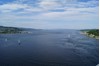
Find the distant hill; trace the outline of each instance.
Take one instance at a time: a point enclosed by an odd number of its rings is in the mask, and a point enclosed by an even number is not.
[[[0,26],[0,34],[4,34],[11,33],[19,33],[23,30],[22,29],[13,27],[8,27]]]
[[[33,33],[35,31],[42,31],[42,29],[37,29],[27,28],[23,28],[11,27],[0,26],[0,34],[8,34],[21,33]]]

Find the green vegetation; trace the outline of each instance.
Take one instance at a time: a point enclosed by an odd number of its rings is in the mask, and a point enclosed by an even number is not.
[[[90,36],[90,34],[97,36],[99,36],[99,30],[97,29],[93,29],[95,30],[90,30],[87,32]]]
[[[0,34],[6,34],[17,33],[21,33],[22,30],[18,28],[12,27],[6,27],[0,26]]]
[[[94,38],[99,39],[99,29],[90,29],[92,30],[88,29],[90,30],[80,30],[84,33],[81,34],[84,34],[90,37]]]

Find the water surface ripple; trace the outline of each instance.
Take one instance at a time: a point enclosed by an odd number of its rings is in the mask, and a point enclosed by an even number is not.
[[[31,31],[34,33],[30,34],[9,34],[3,35],[5,34],[0,34],[0,66],[96,66],[99,62],[99,40],[93,39],[95,38],[90,38],[84,35],[80,34],[80,31],[70,30],[45,30],[43,31],[36,31],[38,32]],[[18,45],[18,41],[19,39],[21,43],[19,44]],[[8,39],[6,42],[5,39]]]

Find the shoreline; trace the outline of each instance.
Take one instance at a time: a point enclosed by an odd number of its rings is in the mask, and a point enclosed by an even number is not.
[[[85,35],[91,38],[99,39],[99,36],[96,36],[92,34],[89,34],[88,31],[81,31],[81,34]]]
[[[14,32],[10,33],[0,33],[1,34],[31,34],[33,32],[25,31],[19,31],[21,32],[17,32],[13,33]]]

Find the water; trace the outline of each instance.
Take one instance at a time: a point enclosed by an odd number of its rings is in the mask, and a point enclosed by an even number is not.
[[[9,34],[3,35],[5,34],[0,34],[0,66],[97,66],[95,65],[99,64],[99,41],[93,38],[90,38],[84,35],[80,34],[80,32],[79,31],[71,30],[46,30],[42,31],[31,31],[34,33],[30,34]],[[18,40],[20,40],[20,44],[19,45]],[[7,39],[6,43],[5,40],[5,39]],[[67,36],[70,35],[70,37]]]

